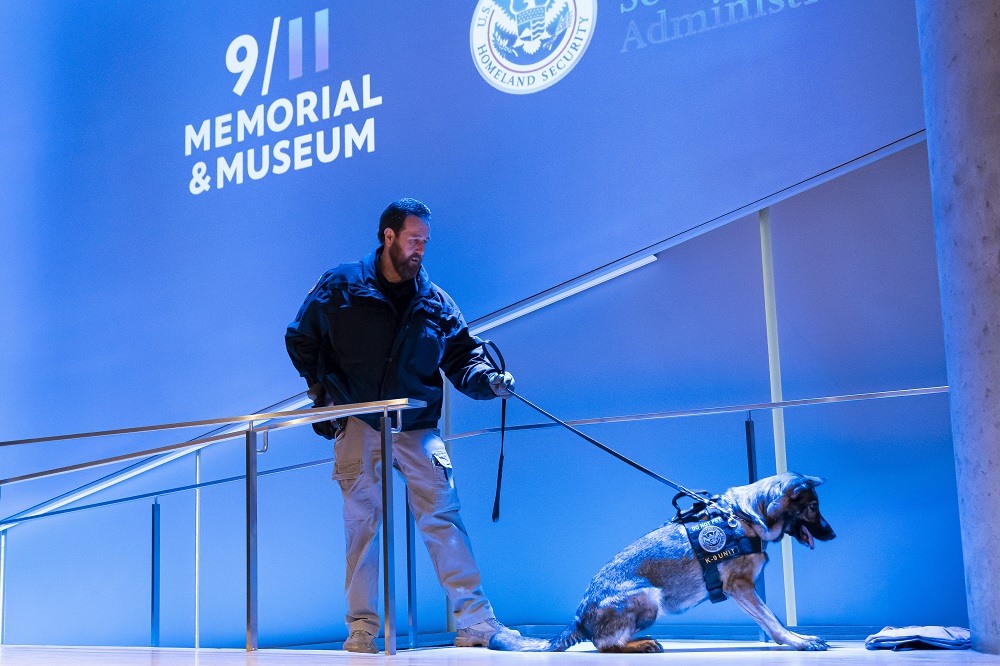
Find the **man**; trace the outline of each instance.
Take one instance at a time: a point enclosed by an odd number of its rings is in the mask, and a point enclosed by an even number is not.
[[[309,394],[317,405],[347,404],[407,397],[427,402],[426,408],[403,411],[401,433],[393,436],[394,465],[407,481],[409,503],[439,579],[455,610],[456,646],[484,646],[501,626],[483,592],[467,532],[458,514],[459,504],[449,458],[438,430],[443,391],[441,372],[461,391],[475,400],[509,396],[515,382],[509,373],[499,373],[486,361],[481,340],[473,336],[452,298],[431,282],[421,264],[430,236],[430,209],[412,198],[391,203],[381,216],[378,235],[382,246],[357,263],[344,264],[327,272],[310,292],[286,335],[286,345],[294,366],[308,382]],[[335,440],[335,467],[333,477],[342,488],[347,549],[346,588],[349,634],[344,650],[373,653],[380,623],[377,607],[379,569],[378,534],[381,518],[381,460],[379,427],[381,414],[347,418],[346,422],[316,424],[317,432]]]

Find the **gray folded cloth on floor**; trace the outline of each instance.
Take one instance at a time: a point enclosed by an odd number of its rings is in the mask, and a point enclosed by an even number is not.
[[[925,626],[911,626],[898,628],[889,626],[877,633],[870,635],[865,642],[866,648],[870,650],[881,649],[891,649],[895,651],[922,649],[969,649],[971,645],[969,630],[961,627]]]

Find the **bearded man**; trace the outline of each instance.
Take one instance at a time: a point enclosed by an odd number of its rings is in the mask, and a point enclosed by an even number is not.
[[[343,264],[327,272],[311,290],[285,337],[287,350],[317,406],[409,398],[425,401],[428,406],[402,412],[402,432],[393,436],[393,464],[406,479],[408,500],[438,577],[454,608],[457,646],[486,646],[492,634],[502,628],[485,596],[467,532],[461,520],[451,463],[438,429],[443,393],[442,372],[457,389],[475,399],[510,397],[514,382],[509,373],[498,373],[485,358],[482,340],[472,335],[455,302],[430,280],[421,265],[430,237],[430,209],[415,199],[402,199],[389,205],[380,218],[378,237],[382,246],[357,263]],[[346,583],[348,637],[344,650],[373,653],[380,624],[378,610],[378,534],[381,518],[381,486],[380,413],[313,425],[318,433],[335,441],[334,477],[343,492],[347,554]]]

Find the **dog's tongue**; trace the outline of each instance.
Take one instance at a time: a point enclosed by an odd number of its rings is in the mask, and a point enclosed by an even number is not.
[[[810,549],[814,549],[814,539],[806,526],[802,524],[801,529],[801,535],[809,547]]]

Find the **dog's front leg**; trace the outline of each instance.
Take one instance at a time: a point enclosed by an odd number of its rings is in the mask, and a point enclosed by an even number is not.
[[[788,630],[758,596],[752,583],[743,579],[729,580],[726,591],[732,599],[760,625],[775,642],[788,645],[798,650],[825,650],[829,647],[823,639],[815,636],[801,635]]]

